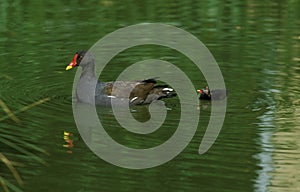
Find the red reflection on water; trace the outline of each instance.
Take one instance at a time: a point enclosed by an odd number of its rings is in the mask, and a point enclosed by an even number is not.
[[[66,151],[67,153],[72,154],[72,150],[70,150],[71,147],[72,149],[74,145],[73,144],[73,139],[71,138],[73,135],[73,133],[68,132],[64,131],[63,138],[65,142],[65,145],[64,143],[63,147],[68,148],[70,149]]]

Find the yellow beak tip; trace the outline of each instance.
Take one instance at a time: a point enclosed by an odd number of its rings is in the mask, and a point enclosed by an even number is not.
[[[66,70],[69,70],[73,68],[72,66],[68,66],[67,65]]]

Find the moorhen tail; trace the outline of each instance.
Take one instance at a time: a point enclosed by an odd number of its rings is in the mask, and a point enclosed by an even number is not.
[[[157,81],[153,78],[137,81],[123,81],[105,82],[101,82],[96,78],[94,69],[95,67],[95,61],[93,56],[89,52],[85,51],[78,51],[74,56],[70,64],[65,68],[68,70],[78,66],[82,67],[82,72],[79,80],[77,84],[76,93],[77,100],[80,102],[93,104],[93,97],[95,94],[95,105],[111,105],[111,101],[123,103],[128,101],[130,105],[134,105],[149,104],[155,100],[159,100],[163,98],[170,98],[176,96],[176,94],[172,88],[170,88],[166,85],[156,85]],[[93,90],[93,87],[96,87],[96,90]]]

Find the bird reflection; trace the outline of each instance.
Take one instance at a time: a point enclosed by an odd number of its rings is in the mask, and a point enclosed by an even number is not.
[[[65,144],[63,144],[63,147],[68,148],[68,150],[66,152],[71,154],[72,152],[71,147],[72,149],[74,145],[73,144],[73,138],[72,140],[73,133],[64,131],[63,138],[65,142]]]

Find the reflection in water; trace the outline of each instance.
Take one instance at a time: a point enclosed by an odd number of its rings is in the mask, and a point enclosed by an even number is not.
[[[300,128],[299,124],[300,120],[300,112],[299,108],[300,104],[299,99],[294,105],[290,106],[293,110],[291,113],[291,109],[282,109],[277,112],[275,117],[277,130],[274,134],[273,142],[277,146],[273,156],[274,164],[274,170],[272,174],[272,186],[269,188],[273,191],[281,192],[283,187],[288,191],[300,191],[300,169],[299,171],[300,163],[300,152],[299,154],[300,146]]]
[[[263,83],[264,91],[262,91],[265,97],[264,101],[258,99],[257,106],[265,105],[265,113],[257,118],[261,121],[258,125],[260,132],[260,139],[258,142],[261,151],[256,157],[261,161],[258,164],[262,169],[258,171],[258,177],[256,181],[256,185],[257,191],[284,191],[300,191],[299,178],[300,173],[299,166],[300,153],[299,152],[300,144],[299,140],[300,136],[299,131],[300,128],[299,123],[300,110],[299,109],[300,103],[299,88],[300,74],[297,65],[290,66],[280,65],[276,68],[269,65],[261,71],[268,76]],[[280,60],[284,60],[280,54],[277,57],[273,58],[275,63],[280,63]],[[296,62],[292,59],[297,55],[290,54],[291,62]]]
[[[270,180],[271,178],[270,173],[273,169],[273,161],[272,156],[274,149],[274,147],[272,143],[272,136],[274,132],[274,117],[275,105],[276,103],[270,95],[273,92],[266,92],[266,100],[265,102],[267,103],[268,107],[266,107],[266,112],[262,115],[257,118],[261,121],[258,123],[259,133],[258,144],[260,147],[260,153],[259,153],[255,156],[259,161],[258,165],[262,169],[257,171],[258,177],[257,177],[255,186],[257,191],[267,191],[267,189],[270,184]],[[262,104],[257,104],[260,105]]]
[[[196,105],[192,103],[188,105],[189,109],[186,113],[180,113],[180,124],[177,124],[172,118],[165,118],[163,109],[166,109],[163,101],[158,102],[153,102],[147,106],[136,106],[134,110],[147,109],[147,110],[140,111],[143,116],[143,111],[151,114],[151,118],[145,124],[130,118],[131,114],[128,110],[124,110],[122,106],[118,108],[118,118],[115,112],[110,115],[115,116],[117,121],[111,118],[107,118],[108,113],[106,113],[103,107],[99,109],[105,117],[97,116],[92,106],[84,103],[74,103],[73,109],[76,123],[79,131],[84,141],[91,150],[101,158],[115,165],[122,167],[137,169],[155,167],[172,159],[180,153],[187,145],[195,133],[193,118],[188,118],[194,115],[193,113],[199,113],[196,109]],[[142,141],[151,139],[151,137],[157,140],[161,138],[161,130],[172,133],[167,140],[163,140],[158,146],[158,142],[148,143],[149,144],[155,145],[151,147],[142,147],[143,145],[147,145],[147,143]],[[108,134],[113,130],[120,136],[127,139],[125,141],[125,145],[118,143],[121,141]],[[176,123],[176,127],[172,124],[166,123],[167,121]],[[177,116],[179,111],[176,109]],[[101,123],[98,118],[98,117],[101,119]],[[174,111],[169,110],[170,113]],[[127,147],[130,145],[134,147]],[[163,118],[161,122],[161,117]],[[122,125],[122,120],[124,124]]]
[[[71,149],[71,147],[72,149],[74,145],[73,144],[73,138],[72,140],[73,133],[68,132],[64,131],[63,138],[66,144],[63,144],[63,147],[68,148],[67,153],[71,153],[69,154],[73,153]]]
[[[282,68],[281,71],[286,71],[286,74],[277,76],[276,81],[281,85],[283,90],[281,94],[277,94],[276,98],[280,104],[278,106],[275,112],[274,117],[274,123],[276,127],[276,131],[274,132],[272,142],[274,143],[275,147],[273,158],[274,169],[271,175],[272,177],[271,183],[270,190],[280,192],[283,188],[285,192],[286,191],[300,191],[300,152],[299,154],[300,146],[300,124],[299,126],[300,118],[300,98],[299,93],[300,91],[299,86],[300,78],[299,67],[296,65]],[[291,54],[291,58],[296,57],[296,54]],[[287,77],[288,81],[284,81]]]

